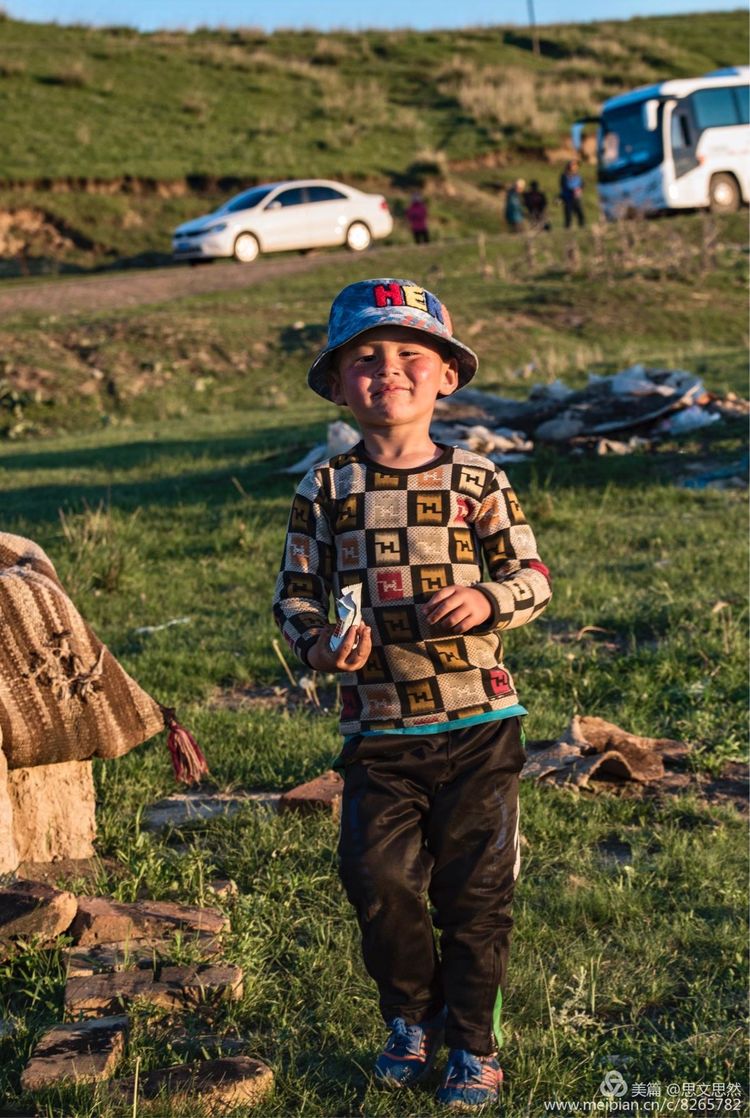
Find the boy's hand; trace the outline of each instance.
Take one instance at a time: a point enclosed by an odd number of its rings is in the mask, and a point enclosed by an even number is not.
[[[490,602],[486,595],[473,587],[452,585],[437,591],[427,603],[425,616],[428,623],[452,633],[464,633],[488,620],[491,615],[492,609]]]
[[[334,653],[328,646],[334,626],[327,626],[322,629],[317,640],[308,653],[308,661],[313,670],[327,672],[353,672],[362,668],[369,658],[372,647],[371,628],[363,623],[350,628],[338,649]]]

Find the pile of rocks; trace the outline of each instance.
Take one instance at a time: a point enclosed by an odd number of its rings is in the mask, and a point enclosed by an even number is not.
[[[0,890],[0,949],[11,950],[14,940],[34,937],[46,944],[54,944],[62,934],[73,943],[63,949],[68,963],[64,1000],[66,1020],[55,1024],[38,1040],[20,1079],[23,1091],[35,1092],[70,1083],[89,1084],[111,1079],[125,1051],[130,1023],[127,1010],[136,1001],[166,1009],[174,1014],[210,1008],[243,997],[242,968],[221,961],[222,936],[229,928],[228,917],[215,908],[187,906],[170,902],[142,901],[127,905],[102,897],[80,897],[40,882],[20,880]],[[114,1098],[147,1102],[167,1090],[173,1099],[200,1095],[203,1104],[221,1106],[256,1103],[273,1089],[273,1072],[266,1064],[238,1050],[236,1040],[231,1055],[158,1069],[138,1078],[130,1077],[113,1081],[108,1088]],[[200,961],[187,965],[174,965],[176,941]],[[222,1037],[214,1037],[212,1046],[222,1049]]]

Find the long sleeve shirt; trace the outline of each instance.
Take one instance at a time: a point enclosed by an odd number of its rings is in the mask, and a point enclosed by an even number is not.
[[[538,557],[535,539],[505,474],[485,457],[456,447],[443,447],[439,458],[425,467],[402,469],[385,467],[368,458],[362,444],[312,468],[302,480],[294,497],[273,607],[275,619],[285,639],[303,663],[329,617],[330,598],[353,584],[362,584],[362,619],[372,629],[373,649],[363,669],[343,675],[340,729],[344,735],[438,724],[517,706],[517,696],[511,675],[503,663],[502,631],[528,623],[541,613],[551,598],[549,573]],[[473,586],[486,595],[493,610],[487,623],[455,637],[427,623],[424,608],[436,590],[452,585]]]

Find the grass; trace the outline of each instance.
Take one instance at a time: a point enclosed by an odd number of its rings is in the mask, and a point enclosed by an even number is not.
[[[82,612],[130,672],[161,701],[175,702],[207,753],[218,787],[286,788],[325,769],[338,748],[333,716],[233,707],[227,700],[240,690],[286,682],[273,650],[269,603],[295,481],[279,471],[321,437],[335,411],[304,389],[303,370],[321,339],[329,299],[343,282],[382,270],[424,277],[450,306],[458,329],[481,353],[478,386],[522,396],[529,385],[517,372],[534,357],[538,378],[583,383],[587,369],[608,373],[637,359],[699,371],[709,389],[745,391],[744,269],[739,218],[718,224],[715,253],[699,219],[610,231],[607,247],[587,233],[572,263],[561,233],[533,244],[508,236],[417,250],[380,249],[363,259],[322,257],[318,271],[240,292],[85,318],[19,317],[2,328],[5,374],[41,385],[18,402],[16,439],[0,442],[2,529],[30,536],[46,548]],[[746,825],[735,812],[684,796],[660,803],[523,785],[524,866],[518,889],[504,1056],[508,1118],[542,1115],[546,1100],[596,1100],[605,1070],[616,1066],[630,1083],[745,1083]],[[508,656],[530,712],[529,737],[556,736],[575,712],[600,715],[638,733],[685,738],[695,745],[694,765],[709,772],[744,754],[746,738],[746,501],[736,490],[683,490],[678,484],[689,464],[736,461],[746,444],[745,425],[726,423],[628,458],[571,458],[543,451],[511,473],[556,583],[552,606],[536,625],[509,634]],[[233,921],[226,956],[245,970],[245,996],[210,1022],[187,1018],[187,1032],[236,1032],[277,1071],[277,1090],[258,1115],[437,1115],[430,1091],[405,1096],[377,1093],[368,1070],[383,1037],[374,992],[359,959],[354,920],[335,877],[335,827],[325,818],[304,819],[254,810],[171,837],[143,830],[142,807],[173,788],[163,742],[152,742],[114,763],[96,763],[100,852],[107,857],[99,881],[70,883],[81,891],[212,903],[211,878],[233,876],[241,893],[225,903]],[[3,1042],[0,1095],[8,1109],[31,1105],[19,1095],[18,1076],[38,1034],[59,1018],[65,976],[60,954],[26,942],[0,966],[0,999],[19,1031]],[[174,1023],[138,1012],[122,1073],[179,1060]],[[50,1093],[42,1113],[91,1118],[113,1113],[102,1092],[82,1088]],[[619,636],[619,654],[564,638],[588,624]],[[144,636],[135,629],[187,615],[191,623]],[[159,1115],[199,1114],[164,1101]],[[609,853],[616,843],[629,852],[623,863]]]
[[[538,56],[521,28],[492,27],[441,31],[367,31],[360,34],[278,31],[271,35],[249,29],[142,34],[126,28],[67,27],[3,19],[0,49],[0,80],[6,136],[0,194],[0,209],[32,208],[76,237],[52,251],[45,237],[26,232],[24,255],[6,252],[0,274],[14,275],[167,262],[171,229],[180,222],[209,211],[243,184],[286,177],[333,177],[386,194],[400,217],[409,192],[421,184],[434,204],[437,234],[454,235],[502,223],[497,186],[514,180],[526,164],[553,196],[567,149],[569,127],[578,114],[593,112],[606,98],[644,83],[701,73],[741,62],[747,54],[748,32],[744,11],[544,27]],[[422,152],[434,153],[445,172],[435,177],[426,167]],[[403,221],[394,242],[408,239]],[[464,195],[470,186],[477,187],[471,205]]]

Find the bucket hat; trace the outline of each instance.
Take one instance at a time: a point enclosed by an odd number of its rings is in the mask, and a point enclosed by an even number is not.
[[[332,356],[337,349],[370,329],[388,325],[404,327],[428,334],[443,341],[458,362],[459,388],[471,381],[478,367],[478,358],[472,350],[454,337],[451,318],[446,307],[437,296],[409,280],[385,278],[360,281],[344,288],[335,298],[329,316],[327,345],[315,358],[308,373],[308,385],[319,395],[330,400],[329,374],[333,367]]]

